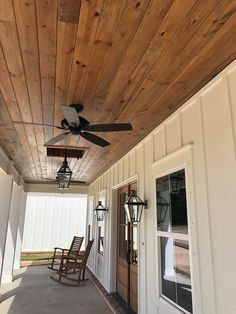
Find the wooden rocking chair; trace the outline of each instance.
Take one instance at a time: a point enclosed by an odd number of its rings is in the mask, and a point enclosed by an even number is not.
[[[74,236],[73,240],[71,244],[70,249],[65,249],[57,247],[54,248],[54,253],[52,258],[52,262],[50,266],[47,268],[54,270],[59,270],[59,267],[55,268],[55,264],[54,266],[56,260],[60,260],[59,266],[60,264],[61,266],[61,261],[66,257],[71,258],[76,260],[78,259],[80,250],[84,237],[80,237]]]
[[[81,281],[84,281],[89,279],[85,279],[85,271],[87,262],[93,243],[94,240],[89,240],[83,256],[81,259],[73,260],[67,257],[62,257],[60,267],[58,271],[59,278],[56,278],[52,276],[50,277],[54,280],[65,285],[74,286],[79,286]],[[77,282],[75,284],[67,283],[66,280]],[[75,273],[78,273],[78,277],[76,278],[75,279]],[[63,282],[62,278],[66,278]],[[70,270],[74,270],[71,273]],[[82,279],[81,277],[82,274]]]

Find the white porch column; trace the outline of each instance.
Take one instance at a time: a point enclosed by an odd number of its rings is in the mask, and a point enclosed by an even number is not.
[[[13,271],[13,266],[16,244],[17,231],[18,225],[20,208],[21,186],[20,186],[15,183],[13,183],[12,193],[9,218],[7,230],[7,236],[5,249],[3,265],[2,274],[2,282],[10,282],[12,281]]]
[[[17,232],[17,236],[15,253],[14,266],[14,270],[19,269],[20,269],[20,261],[22,246],[23,237],[25,218],[26,203],[27,197],[27,193],[22,190],[21,193],[21,197],[20,210],[18,227]]]
[[[2,272],[3,264],[3,260],[5,249],[6,240],[7,234],[8,221],[9,217],[11,198],[13,181],[12,176],[4,175],[0,175],[0,201],[1,199],[0,206],[0,283],[1,285]]]

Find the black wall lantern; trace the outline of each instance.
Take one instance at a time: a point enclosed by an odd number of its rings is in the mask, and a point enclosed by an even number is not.
[[[98,204],[94,210],[96,212],[97,220],[98,221],[103,221],[105,216],[105,212],[109,210],[103,206],[101,201],[98,201]]]
[[[71,181],[72,172],[68,165],[67,159],[67,155],[65,150],[65,158],[62,165],[60,169],[58,170],[56,179],[57,179],[59,187],[59,189],[68,189]]]
[[[147,200],[143,202],[137,195],[137,193],[135,190],[131,190],[131,194],[128,198],[124,205],[127,216],[128,221],[132,223],[135,223],[140,222],[142,214],[143,208],[147,208],[148,204]]]

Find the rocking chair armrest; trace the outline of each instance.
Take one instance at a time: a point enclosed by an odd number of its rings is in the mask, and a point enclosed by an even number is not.
[[[54,250],[55,253],[57,250],[61,250],[62,252],[62,254],[67,251],[70,251],[68,249],[57,247],[55,247]]]

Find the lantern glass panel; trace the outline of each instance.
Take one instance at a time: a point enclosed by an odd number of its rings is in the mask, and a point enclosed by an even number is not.
[[[105,210],[104,209],[100,210],[102,209],[96,211],[97,215],[97,220],[99,221],[103,221],[104,219]]]
[[[64,189],[68,188],[70,183],[71,175],[71,174],[58,173],[57,180],[58,180],[59,188]]]
[[[124,205],[127,217],[127,220],[130,221],[131,221],[131,217],[130,212],[131,210],[129,205],[126,204]]]
[[[140,222],[143,208],[144,204],[141,199],[137,196],[135,195],[133,195],[129,197],[126,204],[125,203],[125,208],[127,216],[128,221],[132,222],[133,223]]]

